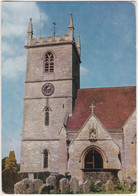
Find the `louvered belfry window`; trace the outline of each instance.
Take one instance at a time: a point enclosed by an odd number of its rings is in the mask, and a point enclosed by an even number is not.
[[[45,56],[45,67],[44,71],[47,73],[48,72],[54,72],[54,55],[50,52],[48,52]]]
[[[44,153],[44,168],[48,168],[48,152],[45,148]]]
[[[49,126],[49,109],[47,107],[45,110],[45,126]]]

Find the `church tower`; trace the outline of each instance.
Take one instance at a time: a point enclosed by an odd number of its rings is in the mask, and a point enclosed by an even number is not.
[[[78,35],[77,44],[74,39],[74,28],[72,15],[71,13],[68,28],[68,35],[63,35],[63,39],[60,35],[55,35],[55,37],[49,36],[45,39],[44,37],[39,37],[39,39],[33,38],[33,31],[32,18],[30,21],[27,33],[28,35],[27,40],[27,44],[25,47],[27,50],[27,62],[26,75],[25,88],[24,107],[21,154],[21,161],[20,172],[25,172],[31,174],[39,172],[45,172],[47,171],[60,173],[60,159],[66,160],[62,165],[62,171],[66,171],[66,162],[67,157],[65,142],[61,145],[60,133],[66,122],[73,109],[75,100],[77,96],[77,91],[80,87],[80,39]],[[64,149],[64,154],[59,152]]]

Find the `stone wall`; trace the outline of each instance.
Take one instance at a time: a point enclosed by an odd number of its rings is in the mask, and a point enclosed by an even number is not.
[[[98,171],[86,172],[84,172],[84,180],[87,181],[87,180],[92,181],[92,180],[97,181],[102,181],[100,182],[105,183],[108,181],[106,180],[111,180],[115,182],[118,180],[117,174],[118,172],[118,170],[112,170],[108,169],[110,170],[103,169],[103,171],[101,168],[101,171],[96,170]]]
[[[22,141],[22,147],[21,162],[21,166],[20,171],[23,172],[28,172],[30,173],[46,171],[54,172],[58,172],[59,170],[60,157],[59,156],[60,149],[59,148],[59,141]],[[43,165],[43,150],[46,149],[48,150],[48,168],[44,168]]]
[[[84,172],[80,169],[84,169],[84,163],[85,157],[88,151],[92,148],[96,150],[98,150],[102,157],[103,161],[103,168],[114,169],[120,169],[121,168],[121,164],[118,158],[119,151],[119,147],[111,137],[107,130],[105,130],[101,123],[97,120],[95,116],[90,116],[88,120],[79,132],[75,139],[73,140],[69,146],[69,156],[68,167],[68,171],[70,171],[71,175],[74,175],[78,180],[83,181]],[[89,140],[89,135],[92,127],[93,125],[96,129],[97,133],[97,139],[95,140]]]
[[[66,138],[60,142],[60,138],[59,133],[61,130],[65,120],[65,116],[72,113],[72,107],[75,99],[77,95],[77,88],[79,88],[79,65],[80,61],[75,42],[70,40],[68,40],[69,36],[64,36],[64,41],[57,35],[54,42],[50,36],[45,43],[44,38],[39,38],[38,42],[33,38],[31,44],[25,47],[28,49],[27,64],[26,75],[25,92],[24,107],[23,124],[22,137],[21,160],[21,166],[20,168],[21,172],[43,172],[41,171],[59,172],[59,166],[65,173],[66,169],[66,155],[64,158],[65,153],[61,153],[61,145],[65,149]],[[49,51],[54,54],[54,72],[44,73],[44,62],[45,54]],[[45,83],[49,83],[53,84],[54,88],[54,93],[50,96],[45,97],[42,93],[42,87]],[[43,149],[47,149],[49,153],[49,167],[45,169],[43,166]],[[45,126],[45,112],[44,110],[45,106],[49,106],[49,126]],[[74,74],[74,65],[76,69],[76,60],[78,69],[77,78]],[[60,167],[60,159],[64,160],[64,166]],[[77,85],[76,87],[75,82]]]
[[[59,46],[58,44],[56,45],[52,44],[50,45],[46,45],[42,47],[36,47],[30,48],[28,49],[27,64],[26,77],[26,81],[40,81],[47,80],[68,79],[72,78],[72,44],[70,43],[66,44],[64,44]],[[44,73],[44,60],[45,54],[49,51],[51,51],[54,55],[54,72],[48,73]],[[63,71],[64,68],[64,73]]]
[[[123,167],[123,172],[124,180],[125,180],[129,177],[135,181],[136,181],[136,149],[136,111],[135,111],[125,124],[123,129],[124,131],[123,149],[123,164],[122,169]]]

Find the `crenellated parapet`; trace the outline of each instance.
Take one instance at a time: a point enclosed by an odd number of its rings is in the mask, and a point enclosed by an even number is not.
[[[80,39],[78,36],[77,43],[75,42],[74,37],[74,29],[73,20],[72,13],[70,16],[68,28],[68,34],[64,34],[63,37],[60,35],[55,35],[55,37],[51,36],[35,38],[33,36],[33,29],[32,20],[30,17],[30,21],[27,33],[28,33],[27,46],[26,44],[25,48],[33,47],[37,46],[36,47],[40,45],[43,46],[41,45],[58,44],[67,43],[72,42],[70,43],[75,43],[77,51],[78,51],[79,57],[80,55]]]
[[[60,35],[55,35],[55,39],[53,36],[41,37],[37,38],[39,39],[35,38],[31,38],[30,42],[29,42],[28,46],[31,46],[37,44],[35,45],[39,44],[54,43],[61,43],[67,41],[72,41],[69,39],[69,35],[63,35],[63,37]]]

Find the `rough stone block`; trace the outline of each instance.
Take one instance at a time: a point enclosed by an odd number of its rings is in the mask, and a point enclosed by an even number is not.
[[[14,185],[14,193],[17,194],[28,194],[33,193],[33,185],[31,180],[28,179],[30,178],[26,178],[24,179],[21,181],[20,181]]]
[[[61,39],[61,35],[55,35],[55,39],[56,41],[60,41]]]
[[[47,36],[47,41],[49,42],[53,41],[53,36]]]
[[[102,187],[102,182],[99,180],[95,182],[95,186]]]
[[[87,180],[87,182],[86,180],[83,184],[83,192],[86,193],[90,192],[90,188],[91,182]]]
[[[33,185],[33,190],[34,192],[39,191],[40,186],[43,184],[43,181],[39,179],[36,179],[32,181]]]
[[[50,175],[46,180],[46,185],[49,186],[53,187],[53,191],[57,190],[56,183],[56,178],[57,177],[53,176]]]
[[[106,184],[103,185],[103,189],[106,191],[113,191],[114,189],[114,184],[112,180],[107,180]]]
[[[70,189],[72,189],[73,193],[78,193],[79,191],[79,184],[78,180],[74,177],[72,177],[70,181]]]
[[[69,35],[63,35],[63,39],[65,40],[69,40]]]
[[[62,178],[59,183],[59,187],[60,191],[61,194],[65,194],[68,193],[69,189],[69,180],[66,178]]]
[[[45,37],[39,37],[38,42],[43,43],[45,41]]]

